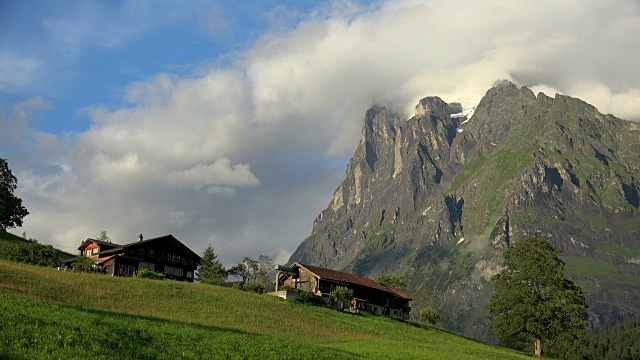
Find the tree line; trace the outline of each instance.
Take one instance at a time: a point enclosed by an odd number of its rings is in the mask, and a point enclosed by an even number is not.
[[[274,290],[275,273],[273,260],[269,257],[265,255],[261,255],[256,259],[249,257],[244,257],[242,261],[228,269],[225,268],[219,260],[212,245],[209,245],[204,251],[200,262],[198,268],[196,279],[202,283],[222,286],[231,277],[239,280],[232,285],[236,288],[259,293],[269,292]]]
[[[37,239],[29,238],[11,245],[0,248],[0,258],[18,262],[41,266],[46,266],[50,267],[59,266],[63,256],[60,250],[56,249],[51,245],[40,244]]]

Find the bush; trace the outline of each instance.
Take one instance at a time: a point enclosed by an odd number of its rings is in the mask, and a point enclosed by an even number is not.
[[[9,251],[9,259],[13,261],[42,266],[51,266],[55,267],[60,265],[60,252],[52,246],[41,244],[35,239],[30,239],[26,241],[18,244]]]
[[[325,303],[321,296],[316,296],[313,292],[300,289],[290,289],[288,290],[296,292],[297,296],[295,301],[308,305],[321,306],[325,305]]]
[[[251,280],[246,283],[245,282],[244,289],[246,291],[253,292],[261,294],[265,292],[265,285],[260,282]]]
[[[140,278],[146,278],[150,279],[163,280],[165,279],[165,275],[151,270],[145,269],[139,269],[137,275]]]
[[[420,319],[426,323],[431,325],[435,325],[439,323],[440,321],[440,316],[437,310],[432,306],[427,306],[421,311],[420,315]]]
[[[99,270],[97,267],[95,262],[91,259],[85,256],[80,256],[72,265],[72,266],[75,271],[86,272],[96,272]]]
[[[333,290],[332,295],[333,299],[340,304],[340,309],[345,309],[350,303],[354,296],[353,295],[353,290],[350,289],[346,287],[338,286]]]
[[[243,291],[244,289],[243,290],[243,285],[240,283],[235,283],[232,285],[232,289],[239,290]]]

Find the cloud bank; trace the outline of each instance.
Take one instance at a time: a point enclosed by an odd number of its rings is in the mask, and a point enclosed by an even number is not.
[[[9,157],[20,184],[19,192],[31,214],[24,220],[27,234],[71,250],[80,240],[106,229],[116,242],[133,241],[139,232],[148,237],[172,233],[199,252],[210,242],[227,264],[263,253],[283,261],[310,232],[313,219],[327,204],[342,178],[348,157],[358,144],[364,111],[376,103],[409,112],[420,98],[430,95],[474,105],[496,79],[506,79],[547,92],[557,92],[582,98],[605,112],[631,120],[640,120],[640,72],[635,70],[640,60],[640,3],[630,0],[610,1],[459,1],[389,2],[376,7],[335,6],[317,16],[309,16],[290,29],[281,25],[257,39],[254,45],[225,66],[213,66],[189,75],[163,73],[131,83],[124,91],[125,108],[109,108],[99,105],[82,110],[91,117],[92,127],[83,133],[60,135],[38,133],[29,123],[52,105],[38,97],[0,116],[2,126],[20,129],[20,141],[0,135],[0,148],[14,148]],[[64,35],[65,24],[50,24]]]

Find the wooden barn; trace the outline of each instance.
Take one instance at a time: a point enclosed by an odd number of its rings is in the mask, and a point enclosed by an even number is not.
[[[93,260],[100,271],[106,274],[114,276],[136,276],[139,269],[147,269],[162,273],[170,279],[193,282],[194,274],[201,259],[198,255],[174,237],[170,235],[144,240],[142,234],[138,237],[138,241],[123,245],[116,244],[89,238],[82,242],[78,249],[79,256],[64,261],[65,266],[69,266],[81,256],[85,256]]]
[[[341,286],[351,289],[354,294],[354,300],[351,304],[350,310],[356,312],[362,311],[376,314],[409,319],[411,298],[402,292],[389,286],[381,284],[371,279],[351,274],[323,268],[299,263],[295,263],[289,268],[292,270],[280,272],[277,279],[279,287],[286,286],[296,289],[306,290],[323,297],[329,305],[333,305],[331,294],[336,287]]]

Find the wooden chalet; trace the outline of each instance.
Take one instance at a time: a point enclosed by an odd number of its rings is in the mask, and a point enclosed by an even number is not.
[[[69,266],[81,256],[85,256],[93,260],[97,268],[103,273],[114,276],[136,276],[139,269],[147,269],[162,273],[170,279],[193,282],[195,271],[201,259],[198,255],[174,237],[170,235],[144,240],[141,233],[136,242],[123,245],[111,243],[89,238],[82,242],[78,248],[79,256],[64,261],[65,267]]]
[[[410,308],[409,304],[412,299],[401,291],[379,283],[371,279],[351,274],[304,264],[295,263],[290,267],[291,271],[281,272],[278,276],[278,286],[288,286],[295,289],[310,291],[317,295],[322,296],[329,305],[334,305],[331,294],[336,287],[341,286],[351,289],[354,295],[354,299],[351,304],[350,310],[356,312],[360,311],[406,319],[409,319]]]

